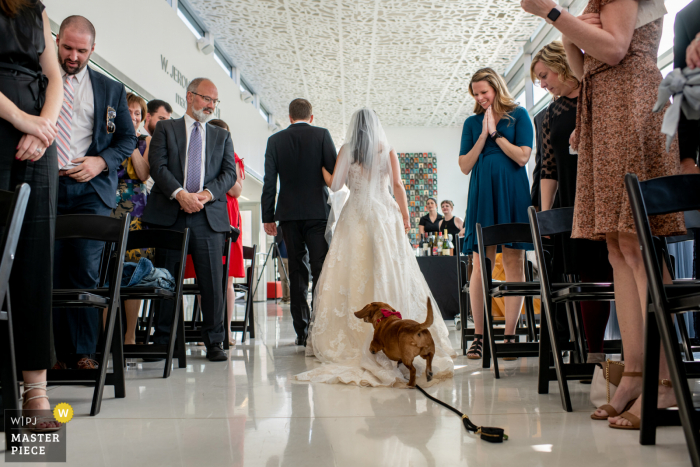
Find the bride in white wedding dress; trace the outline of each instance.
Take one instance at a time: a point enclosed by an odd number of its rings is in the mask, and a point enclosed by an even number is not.
[[[372,355],[368,349],[373,336],[373,327],[353,315],[370,302],[385,302],[401,312],[403,318],[424,322],[427,314],[426,297],[430,295],[434,312],[434,324],[429,328],[436,346],[433,362],[433,383],[452,377],[454,369],[453,358],[456,354],[448,338],[448,331],[419,267],[406,234],[410,226],[406,195],[401,178],[399,161],[395,151],[390,147],[378,117],[371,109],[363,108],[353,114],[346,139],[337,158],[333,176],[325,172],[326,181],[337,194],[347,182],[350,192],[346,203],[333,202],[327,233],[330,234],[337,219],[330,246],[316,290],[313,316],[306,348],[306,356],[316,356],[323,364],[294,378],[301,381],[354,384],[365,386],[407,387],[408,370],[387,358],[382,352]],[[428,386],[425,375],[425,360],[416,357],[417,383]]]

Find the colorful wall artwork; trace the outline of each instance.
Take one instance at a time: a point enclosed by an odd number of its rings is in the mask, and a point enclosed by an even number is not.
[[[435,153],[399,153],[399,158],[403,180],[405,187],[408,201],[408,205],[411,221],[411,229],[409,233],[409,238],[411,245],[415,247],[419,242],[419,229],[418,229],[420,217],[427,213],[425,206],[426,202],[429,197],[437,198],[437,165]]]

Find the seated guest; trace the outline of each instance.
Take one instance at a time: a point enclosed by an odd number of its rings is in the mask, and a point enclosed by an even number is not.
[[[555,100],[547,107],[542,124],[542,149],[538,148],[538,153],[542,152],[540,189],[541,195],[541,210],[546,211],[553,207],[556,195],[559,207],[573,207],[575,199],[578,156],[570,153],[569,139],[576,126],[577,102],[581,87],[568,64],[564,47],[560,41],[555,41],[542,48],[532,59],[530,71],[532,80],[555,96]],[[554,248],[554,275],[575,274],[586,282],[612,282],[612,269],[607,257],[608,252],[605,243],[586,240],[573,240],[556,236]],[[588,346],[588,363],[604,361],[603,341],[610,311],[610,302],[581,302],[584,329]]]
[[[56,204],[48,201],[55,197],[58,180],[57,173],[56,122],[62,112],[63,96],[63,84],[52,41],[49,19],[41,2],[20,2],[0,0],[0,34],[3,38],[0,55],[0,189],[12,192],[19,183],[27,183],[31,190],[22,225],[9,283],[15,352],[18,367],[24,382],[22,401],[23,416],[33,417],[32,410],[50,410],[46,389],[47,370],[52,366],[51,331],[52,265]],[[54,431],[59,422],[38,419],[34,425],[39,430]],[[48,86],[36,94],[41,78],[48,78]],[[2,66],[9,63],[24,70]]]
[[[235,156],[230,132],[206,123],[212,116],[218,103],[218,91],[213,82],[205,78],[197,78],[191,81],[187,89],[187,111],[182,119],[161,121],[156,127],[149,149],[151,173],[155,183],[142,218],[147,224],[181,231],[188,227],[190,232],[188,250],[191,254],[200,289],[203,317],[202,334],[207,350],[207,358],[211,361],[226,361],[228,358],[222,347],[224,336],[224,312],[221,258],[226,234],[231,229],[224,197],[237,181]],[[172,302],[161,303],[156,317],[157,321],[154,343],[167,344],[173,316]],[[174,272],[179,256],[176,251],[156,251],[156,263]]]
[[[437,213],[437,200],[431,197],[427,199],[426,206],[428,213],[420,218],[419,225],[419,232],[422,237],[426,233],[435,233],[439,231],[439,225],[443,218],[443,216]]]
[[[145,181],[149,179],[148,146],[152,137],[146,135],[138,134],[138,130],[147,112],[147,106],[145,100],[132,93],[127,93],[127,102],[134,129],[138,135],[137,144],[130,157],[124,161],[118,171],[119,182],[116,197],[116,206],[112,211],[112,217],[120,219],[127,213],[131,214],[130,230],[142,230],[141,216],[148,200]],[[135,344],[135,332],[138,316],[141,306],[142,300],[129,300],[124,302],[124,309],[126,317],[125,344]],[[153,260],[153,250],[139,249],[127,251],[125,261],[137,263],[142,256]]]
[[[477,246],[476,223],[484,227],[508,223],[528,223],[527,210],[531,204],[528,179],[525,166],[530,158],[534,135],[533,127],[528,112],[514,101],[503,78],[491,68],[484,68],[473,73],[468,90],[475,101],[474,114],[464,122],[459,160],[459,167],[465,175],[471,174],[465,227],[464,254],[473,254],[473,278],[481,275]],[[509,245],[487,247],[486,252],[493,268],[497,251],[502,249],[506,280],[510,282],[524,282],[524,250],[532,248],[531,244],[514,243]],[[470,283],[470,299],[474,315],[475,339],[467,355],[471,359],[482,358],[482,344],[484,312],[482,281],[473,279]],[[507,343],[516,341],[515,328],[523,303],[523,297],[506,297],[505,302],[505,322],[504,339]]]
[[[463,227],[463,220],[453,215],[454,203],[450,200],[444,200],[441,204],[441,209],[444,215],[443,219],[439,221],[439,232],[443,232],[447,229],[448,235],[452,235],[455,239]]]
[[[232,243],[230,256],[228,281],[227,286],[227,309],[229,326],[233,318],[235,310],[235,291],[233,286],[234,278],[245,278],[242,238],[242,233],[238,238],[236,242]],[[238,198],[242,192],[242,182],[245,177],[243,160],[234,152],[236,163],[236,168],[237,180],[233,187],[228,191],[226,196],[228,213],[230,225],[241,230],[242,226],[240,213],[238,203]],[[188,255],[187,265],[185,273],[185,278],[194,278],[196,276],[191,257]],[[223,120],[217,119],[209,121],[209,124],[225,129],[226,131],[230,131],[229,127]],[[229,339],[229,345],[235,345],[235,341],[232,336]]]
[[[109,216],[114,208],[118,182],[118,173],[124,160],[134,153],[137,140],[127,104],[124,86],[87,67],[88,62],[95,48],[95,29],[91,22],[81,16],[70,16],[63,21],[56,39],[66,98],[69,103],[67,115],[62,117],[58,132],[58,157],[59,177],[57,214],[93,214]],[[59,368],[95,369],[97,363],[91,358],[97,349],[99,317],[97,308],[59,308],[54,310],[54,335]],[[54,287],[58,289],[91,289],[97,287],[104,243],[92,240],[63,240],[56,243],[54,269]]]

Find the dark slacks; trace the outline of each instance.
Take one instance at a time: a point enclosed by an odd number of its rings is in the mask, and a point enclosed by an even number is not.
[[[223,274],[222,257],[225,240],[225,233],[213,231],[207,219],[206,214],[204,210],[190,215],[181,210],[176,222],[167,229],[182,231],[186,228],[190,229],[188,252],[191,256],[201,293],[201,303],[203,318],[202,328],[204,341],[207,345],[211,344],[222,343],[224,338],[224,325]],[[154,336],[154,342],[160,344],[167,344],[173,317],[173,302],[168,300],[159,303],[156,315],[156,330]],[[156,249],[156,266],[165,267],[176,277],[179,258],[179,253],[174,251]]]
[[[104,242],[92,240],[57,240],[55,247],[54,276],[54,289],[89,289],[98,287],[101,260],[104,248]],[[87,355],[95,353],[99,335],[99,314],[103,310],[96,308],[57,308],[53,310],[56,352],[59,360],[67,362],[75,355]],[[59,177],[58,202],[58,215],[73,214],[94,214],[109,217],[112,208],[107,207],[90,184],[77,182],[68,176]]]
[[[19,183],[29,183],[31,190],[13,263],[9,286],[13,326],[14,341],[19,370],[27,371],[48,369],[52,366],[51,317],[53,253],[56,209],[56,193],[58,181],[56,145],[50,146],[38,162],[24,162],[15,160],[16,148],[22,135],[7,121],[0,119],[0,190],[13,191]],[[34,109],[34,102],[31,92],[27,86],[28,80],[21,76],[17,77],[0,76],[0,91],[27,112],[34,115],[39,114]]]
[[[312,293],[315,297],[315,290],[329,247],[324,236],[327,224],[327,220],[298,220],[280,222],[288,252],[288,259],[290,282],[290,305],[294,328],[298,337],[304,339],[306,338],[310,316],[310,309],[307,302],[309,270],[304,262],[304,258],[308,248],[309,260],[313,284]]]

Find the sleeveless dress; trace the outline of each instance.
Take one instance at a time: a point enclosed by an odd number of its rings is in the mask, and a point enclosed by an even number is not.
[[[13,192],[19,183],[29,183],[31,190],[15,255],[9,286],[13,314],[12,319],[16,357],[18,362],[18,371],[45,370],[52,367],[53,340],[51,335],[54,240],[58,178],[56,143],[52,144],[37,162],[19,161],[15,159],[16,148],[23,134],[8,121],[0,118],[0,189]],[[48,79],[43,73],[39,59],[45,48],[43,13],[44,5],[39,1],[32,1],[14,17],[8,17],[0,10],[0,91],[22,111],[35,116],[39,116],[45,102]]]
[[[578,104],[576,125],[578,141],[573,142],[579,153],[574,223],[572,237],[603,241],[607,232],[636,232],[624,181],[625,173],[634,173],[642,180],[680,173],[678,145],[676,137],[669,152],[665,149],[666,136],[661,133],[661,129],[664,113],[652,113],[662,76],[657,66],[657,53],[662,31],[663,19],[658,19],[635,30],[626,56],[617,66],[610,66],[587,54],[584,55],[584,75]],[[653,235],[670,236],[685,234],[685,228],[682,213],[650,217]],[[602,7],[614,0],[590,0],[583,13],[599,13]]]
[[[527,209],[532,204],[526,166],[521,167],[504,153],[494,140],[487,138],[485,145],[471,172],[471,178],[468,191],[468,205],[465,218],[465,234],[463,248],[463,253],[467,255],[477,251],[476,224],[479,223],[483,227],[509,223],[529,223]],[[524,146],[533,147],[534,129],[527,111],[522,107],[518,107],[510,113],[510,119],[506,115],[497,123],[496,128],[510,143],[520,147]],[[475,145],[481,133],[485,113],[468,117],[464,124],[460,151],[460,155],[467,154]],[[532,250],[532,244],[514,243],[505,246],[513,249]]]
[[[354,312],[375,301],[385,302],[401,312],[403,318],[424,322],[427,314],[427,296],[431,299],[435,323],[429,328],[437,349],[432,363],[434,376],[432,382],[426,384],[425,361],[418,356],[413,363],[417,370],[417,382],[421,385],[430,385],[453,376],[454,365],[452,358],[456,356],[448,337],[448,331],[435,301],[421,272],[404,229],[399,207],[389,191],[390,171],[385,168],[381,175],[383,189],[378,197],[362,197],[368,184],[359,164],[349,166],[348,178],[349,196],[340,214],[317,287],[313,319],[306,347],[307,356],[315,355],[324,365],[295,376],[298,381],[353,384],[363,386],[407,387],[408,370],[402,364],[399,368],[381,352],[373,355],[368,351],[373,335],[373,326],[354,316]],[[364,202],[367,198],[372,205],[368,215]]]

